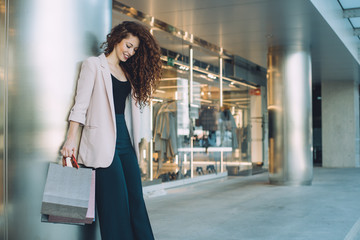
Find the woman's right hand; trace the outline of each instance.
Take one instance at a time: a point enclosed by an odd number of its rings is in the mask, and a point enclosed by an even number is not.
[[[77,147],[74,140],[70,139],[67,139],[64,144],[61,150],[61,153],[63,157],[72,157],[72,155],[76,156],[77,151]]]
[[[72,157],[72,155],[76,156],[77,153],[76,134],[78,130],[80,125],[78,122],[70,121],[70,122],[67,139],[64,144],[60,152],[61,152],[62,156],[67,157]]]

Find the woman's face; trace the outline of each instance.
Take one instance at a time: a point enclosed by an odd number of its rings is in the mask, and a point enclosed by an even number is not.
[[[135,54],[139,46],[140,42],[138,37],[134,36],[131,34],[129,34],[127,38],[125,38],[119,43],[115,45],[114,49],[119,60],[123,62],[125,62],[131,57]]]

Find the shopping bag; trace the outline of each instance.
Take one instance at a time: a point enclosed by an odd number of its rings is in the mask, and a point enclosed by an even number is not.
[[[50,163],[47,177],[43,197],[41,211],[42,214],[63,217],[79,219],[86,219],[86,215],[88,211],[93,170],[89,168],[78,168],[64,167],[58,164]]]
[[[87,224],[92,224],[92,223],[95,219],[95,170],[92,170],[92,175],[91,184],[90,195],[87,213],[85,219],[80,219],[65,217],[49,215],[49,216],[43,218],[43,221],[55,223],[61,223],[78,224],[82,224],[80,225]]]

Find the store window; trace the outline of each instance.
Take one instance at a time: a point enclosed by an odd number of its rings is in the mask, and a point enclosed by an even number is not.
[[[221,137],[224,147],[228,147],[224,151],[224,161],[229,175],[239,175],[242,171],[245,175],[247,171],[251,169],[251,143],[250,106],[250,102],[249,89],[246,87],[239,84],[234,81],[224,81],[223,86],[223,106],[221,112]]]
[[[193,157],[192,172],[194,177],[221,172],[221,148],[219,123],[220,99],[220,80],[218,75],[219,73],[219,60],[218,56],[215,56],[197,49],[194,49],[194,59],[193,90],[193,99],[191,120],[194,126],[193,136],[192,134],[193,146],[192,151]]]
[[[188,103],[189,95],[189,68],[182,65],[169,64],[165,61],[163,68],[163,74],[158,88],[153,97],[152,111],[153,125],[153,179],[159,179],[163,182],[181,179],[186,177],[190,177],[188,170],[188,156],[184,156],[184,152],[180,149],[189,149],[190,145],[190,140],[189,101]]]
[[[195,50],[193,54],[193,68],[192,75],[188,56],[163,49],[163,73],[159,86],[154,94],[151,108],[153,137],[151,154],[152,162],[149,173],[143,176],[143,180],[157,180],[163,182],[195,177],[211,174],[216,174],[226,171],[232,171],[246,168],[249,164],[249,103],[248,88],[233,81],[225,80],[221,82],[220,77],[219,57]]]

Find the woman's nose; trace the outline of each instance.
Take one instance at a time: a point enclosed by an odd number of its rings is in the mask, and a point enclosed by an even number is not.
[[[135,54],[135,50],[133,49],[130,50],[130,55],[133,56]]]

